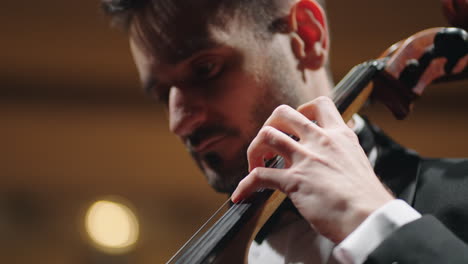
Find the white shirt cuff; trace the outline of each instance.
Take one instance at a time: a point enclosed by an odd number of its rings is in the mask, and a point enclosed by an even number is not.
[[[367,217],[354,231],[333,250],[334,257],[342,264],[356,264],[364,262],[369,254],[394,231],[400,227],[421,217],[419,213],[405,202],[402,200],[395,199],[387,203]]]

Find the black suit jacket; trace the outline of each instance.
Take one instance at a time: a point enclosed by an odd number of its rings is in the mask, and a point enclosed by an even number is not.
[[[396,144],[376,128],[368,126],[364,132],[363,137],[375,141],[367,144],[377,146],[379,153],[375,166],[376,173],[381,179],[394,193],[397,197],[406,201],[424,216],[420,219],[403,226],[393,233],[371,253],[365,263],[386,263],[390,264],[419,263],[429,264],[434,263],[468,263],[468,201],[468,160],[460,159],[435,159],[421,158],[415,153]],[[363,143],[364,150],[367,147]]]

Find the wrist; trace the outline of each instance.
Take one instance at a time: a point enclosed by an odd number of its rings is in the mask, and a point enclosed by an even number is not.
[[[341,227],[339,232],[330,239],[337,244],[341,242],[353,232],[371,215],[386,204],[395,199],[393,196],[386,192],[384,196],[383,194],[379,199],[368,199],[362,202],[355,202],[350,205],[340,219],[340,223],[336,225]]]
[[[397,199],[392,200],[374,212],[345,239],[339,244],[335,248],[333,253],[339,262],[344,264],[359,263],[363,263],[369,254],[393,232],[402,226],[421,217],[421,215],[405,202]]]

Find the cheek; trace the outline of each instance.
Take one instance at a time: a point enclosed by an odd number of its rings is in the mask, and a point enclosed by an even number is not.
[[[223,113],[224,121],[228,126],[237,128],[240,130],[244,137],[252,137],[252,134],[256,134],[257,131],[262,125],[273,109],[266,109],[258,110],[264,107],[264,102],[268,100],[265,96],[265,85],[261,83],[258,79],[248,75],[239,73],[224,77],[222,86],[223,92],[219,94],[215,100],[217,100],[218,112]],[[262,114],[262,117],[257,116],[259,112],[268,112],[268,115]]]
[[[214,92],[218,113],[223,113],[224,120],[225,124],[231,127],[236,128],[241,132],[242,136],[245,140],[251,140],[277,105],[279,101],[269,97],[275,94],[274,88],[271,84],[272,81],[270,75],[272,74],[265,65],[266,62],[262,60],[262,56],[254,56],[248,52],[243,52],[242,54],[231,59],[229,65],[223,77],[218,80],[216,84],[216,92]]]

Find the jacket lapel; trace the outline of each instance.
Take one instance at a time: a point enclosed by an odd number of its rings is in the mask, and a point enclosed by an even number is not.
[[[420,167],[420,157],[414,151],[403,148],[392,140],[377,128],[366,124],[366,129],[370,130],[373,136],[378,152],[378,154],[375,166],[375,171],[382,181],[394,194],[398,198],[404,200],[409,204],[413,206],[414,202],[416,187],[416,183],[418,182]]]

